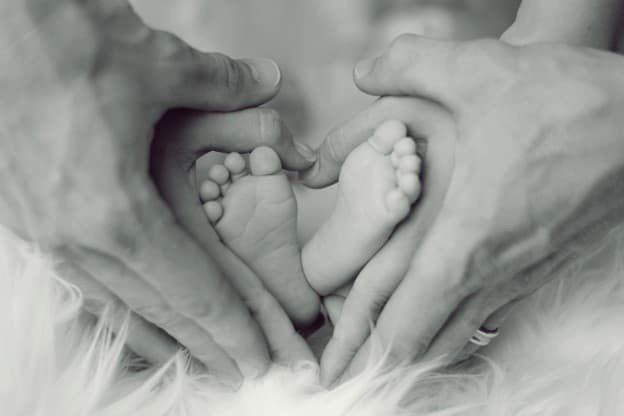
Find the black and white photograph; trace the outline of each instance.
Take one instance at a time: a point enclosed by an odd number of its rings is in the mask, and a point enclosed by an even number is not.
[[[0,416],[624,416],[624,0],[0,0]]]

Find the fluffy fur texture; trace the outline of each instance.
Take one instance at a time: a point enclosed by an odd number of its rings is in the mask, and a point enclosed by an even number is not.
[[[116,415],[200,415],[237,416],[322,415],[326,416],[407,415],[447,415],[464,414],[487,415],[624,415],[624,288],[620,272],[618,238],[612,237],[609,246],[577,269],[569,270],[516,309],[514,316],[505,326],[502,334],[484,354],[477,365],[450,373],[437,373],[425,365],[406,367],[384,374],[374,364],[360,377],[330,392],[319,388],[315,366],[302,364],[299,368],[275,368],[262,379],[247,381],[238,393],[229,392],[202,377],[188,374],[183,356],[174,357],[167,366],[140,372],[129,371],[127,357],[123,347],[123,333],[116,338],[80,315],[80,292],[53,273],[50,260],[10,234],[0,232],[0,415]]]

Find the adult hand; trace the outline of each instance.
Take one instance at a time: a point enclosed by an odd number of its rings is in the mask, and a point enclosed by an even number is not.
[[[0,206],[0,222],[67,259],[60,267],[62,272],[80,285],[86,298],[130,306],[135,327],[146,331],[134,334],[134,345],[152,359],[168,358],[178,345],[149,323],[153,323],[181,343],[214,374],[236,385],[244,373],[263,372],[270,359],[265,336],[283,334],[282,341],[273,339],[271,349],[285,349],[293,356],[308,356],[281,311],[274,322],[265,315],[279,310],[270,296],[262,296],[250,306],[263,324],[264,334],[231,284],[224,277],[221,269],[240,271],[239,265],[225,257],[220,269],[205,251],[211,240],[195,222],[179,205],[168,206],[163,200],[172,192],[158,179],[159,190],[148,174],[153,127],[168,109],[181,107],[224,112],[256,106],[272,98],[280,88],[279,68],[269,60],[234,60],[220,54],[199,53],[171,34],[151,30],[142,23],[125,0],[76,1],[10,0],[0,6],[3,23],[0,45],[2,114],[0,150],[0,168],[3,196]],[[302,169],[310,164],[295,150],[291,138],[280,130],[274,114],[263,110],[248,110],[234,135],[231,121],[227,122],[224,134],[209,136],[200,127],[187,134],[186,146],[175,147],[179,152],[155,152],[178,169],[172,180],[187,175],[197,154],[211,146],[238,149],[271,143],[281,155],[287,168]],[[263,289],[257,283],[243,295],[248,300]],[[249,272],[235,282],[239,289],[252,279]],[[204,122],[206,130],[223,123],[214,118]],[[243,126],[250,129],[249,139],[242,139]]]
[[[347,372],[357,371],[371,345],[369,340],[359,349],[367,334],[358,329],[349,330],[355,320],[375,319],[375,312],[381,310],[376,323],[377,336],[388,349],[391,364],[426,357],[446,356],[450,360],[463,349],[471,335],[495,312],[533,292],[621,221],[624,211],[624,143],[621,137],[624,84],[622,57],[606,53],[556,44],[514,48],[497,41],[479,41],[460,43],[433,41],[414,36],[402,36],[379,58],[361,63],[356,70],[356,85],[371,95],[415,96],[430,100],[449,110],[456,130],[456,142],[448,149],[454,161],[427,153],[427,170],[449,172],[448,185],[430,189],[423,197],[442,201],[432,212],[433,220],[425,235],[417,236],[418,228],[408,221],[396,235],[414,233],[416,253],[404,272],[402,265],[385,269],[393,258],[383,252],[363,270],[345,304],[342,315],[323,358],[323,378],[328,384],[350,366]],[[376,298],[366,297],[372,284],[378,289]],[[397,257],[406,260],[411,255],[406,247]],[[320,168],[315,177],[332,177]],[[343,141],[356,142],[355,136]]]

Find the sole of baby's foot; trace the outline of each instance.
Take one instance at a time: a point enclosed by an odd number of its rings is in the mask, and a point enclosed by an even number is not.
[[[277,299],[296,325],[300,327],[306,327],[317,319],[320,309],[320,299],[308,284],[302,269],[301,256],[296,234],[297,206],[292,188],[282,168],[278,155],[271,148],[261,147],[254,150],[249,157],[249,166],[241,155],[236,153],[228,154],[223,164],[214,165],[209,172],[209,179],[200,185],[200,195],[206,215],[215,228],[222,241],[261,278],[268,289]]]
[[[336,205],[332,214],[302,250],[302,259],[305,273],[311,286],[321,295],[329,294],[349,281],[385,243],[395,228],[409,213],[412,205],[421,194],[420,172],[421,160],[416,151],[416,142],[407,136],[406,126],[398,121],[387,121],[378,128],[370,139],[353,150],[342,166],[338,186]]]

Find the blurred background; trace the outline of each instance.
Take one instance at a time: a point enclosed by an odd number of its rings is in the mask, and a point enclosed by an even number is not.
[[[207,51],[219,51],[235,57],[271,57],[279,63],[283,73],[283,85],[280,95],[267,106],[278,109],[298,140],[316,148],[329,130],[358,112],[375,99],[358,92],[352,81],[352,70],[356,60],[379,53],[399,34],[408,32],[444,39],[467,39],[483,37],[498,37],[513,21],[520,0],[220,0],[133,0],[134,6],[150,26],[174,32],[196,48]],[[334,189],[315,191],[296,186],[300,210],[300,233],[302,240],[306,240],[327,215],[333,205]]]

